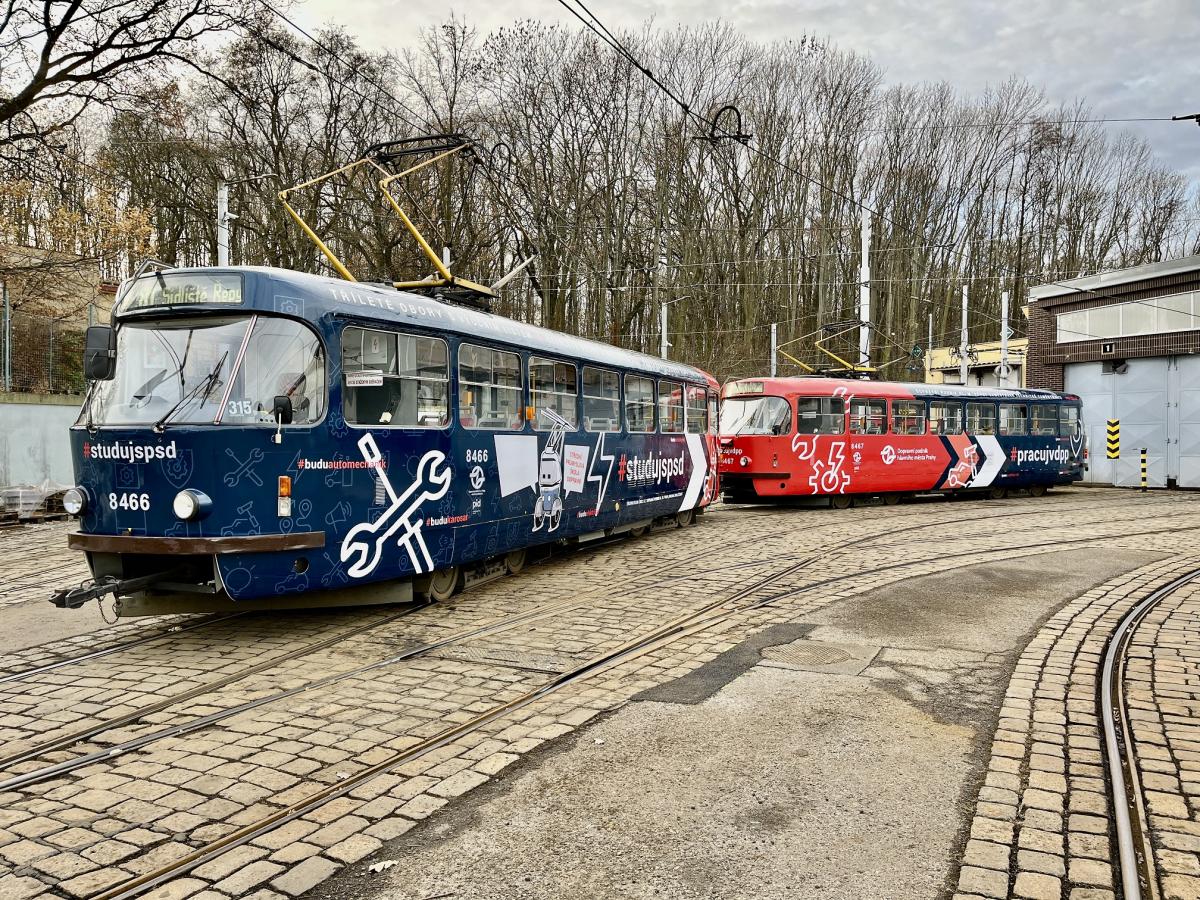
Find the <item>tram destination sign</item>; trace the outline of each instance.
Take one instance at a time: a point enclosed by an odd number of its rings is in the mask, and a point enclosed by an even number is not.
[[[121,312],[164,306],[185,306],[207,304],[241,304],[243,297],[242,276],[235,274],[168,273],[156,273],[155,275],[138,278],[128,289],[120,304]]]

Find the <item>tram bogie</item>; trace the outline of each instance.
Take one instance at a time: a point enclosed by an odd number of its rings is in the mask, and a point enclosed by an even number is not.
[[[272,268],[168,270],[136,278],[126,285],[113,311],[113,328],[89,339],[89,392],[71,436],[80,526],[68,544],[87,553],[94,581],[55,597],[58,605],[77,606],[91,598],[118,595],[122,615],[217,608],[283,607],[400,601],[420,594],[441,600],[470,585],[524,568],[528,549],[630,533],[702,508],[717,496],[716,381],[700,370],[388,287],[339,281]]]
[[[889,505],[920,494],[941,494],[954,497],[1003,497],[1016,490],[1040,497],[1052,486],[1069,484],[1083,478],[1084,441],[1079,397],[1041,390],[980,388],[801,377],[744,379],[725,385],[720,426],[720,474],[725,499],[736,502],[777,502],[821,498],[833,508],[846,509],[858,499],[876,498]]]

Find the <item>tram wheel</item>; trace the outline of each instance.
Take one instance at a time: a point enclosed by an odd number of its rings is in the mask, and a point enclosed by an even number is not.
[[[899,504],[902,496],[898,493],[888,493],[881,496],[885,506],[895,506]]]
[[[833,495],[830,500],[831,508],[842,510],[850,508],[853,504],[853,497],[846,495]]]
[[[458,566],[452,566],[447,568],[434,571],[431,576],[427,592],[430,600],[441,602],[449,599],[456,593],[460,585],[460,571]]]
[[[694,524],[695,520],[695,509],[681,511],[676,514],[676,525],[681,528],[688,527]]]
[[[1029,488],[1030,497],[1043,497],[1047,492],[1047,487],[1044,485],[1034,485]]]
[[[1001,487],[992,487],[990,490],[988,495],[989,499],[997,500],[1004,499],[1007,495],[1007,490]]]
[[[505,557],[505,564],[507,572],[512,575],[519,574],[525,568],[527,560],[527,553],[526,549],[520,549],[509,552]]]
[[[642,525],[630,529],[630,536],[634,538],[640,538],[646,535],[650,529],[650,525]]]

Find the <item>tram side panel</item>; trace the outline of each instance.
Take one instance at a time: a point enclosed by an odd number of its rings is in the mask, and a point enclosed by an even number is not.
[[[1070,483],[1082,477],[1084,441],[1080,427],[1066,435],[935,434],[927,431],[924,411],[919,418],[920,434],[896,434],[892,402],[925,404],[910,397],[877,397],[881,412],[874,421],[865,418],[858,425],[859,434],[850,431],[851,417],[842,418],[840,434],[801,434],[790,419],[783,434],[721,434],[720,475],[733,498],[905,493],[1027,487]],[[762,400],[784,399],[760,394]],[[795,395],[785,401],[794,405]]]

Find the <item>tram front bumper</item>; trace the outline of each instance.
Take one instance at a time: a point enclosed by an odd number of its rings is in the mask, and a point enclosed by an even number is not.
[[[163,555],[207,555],[285,551],[321,548],[325,546],[325,533],[321,531],[294,532],[287,534],[273,534],[220,537],[184,537],[92,534],[76,531],[67,535],[69,548],[94,553]]]

